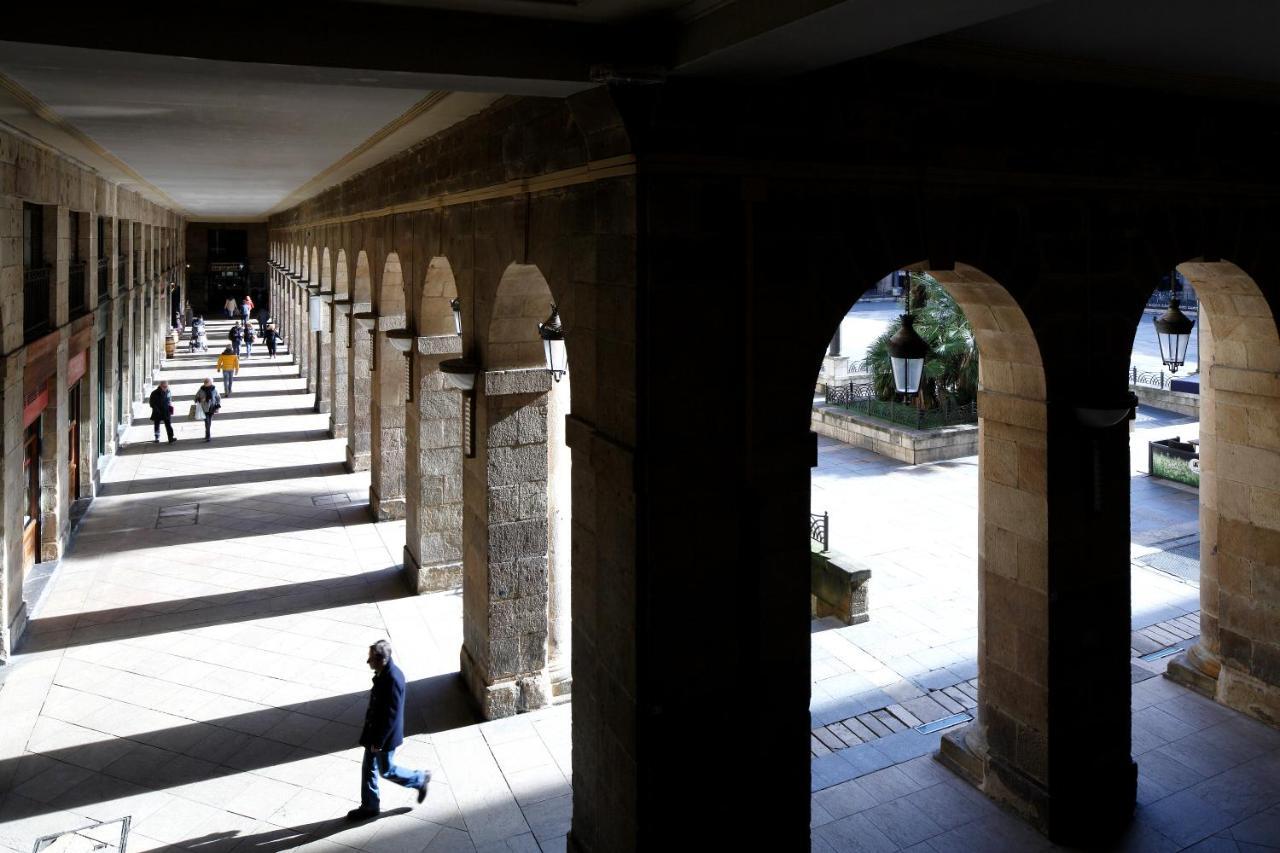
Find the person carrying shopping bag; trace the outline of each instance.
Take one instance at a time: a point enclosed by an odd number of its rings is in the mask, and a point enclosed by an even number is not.
[[[238,373],[239,365],[239,360],[232,347],[226,347],[217,360],[216,369],[222,373],[224,384],[224,394],[229,396],[232,392],[233,377]]]
[[[211,424],[214,417],[221,405],[220,397],[211,378],[206,377],[202,385],[196,393],[192,412],[196,420],[204,420],[205,442],[211,442]]]

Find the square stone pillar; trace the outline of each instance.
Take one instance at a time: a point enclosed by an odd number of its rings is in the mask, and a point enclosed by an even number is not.
[[[348,427],[349,392],[348,386],[350,322],[350,301],[331,304],[331,319],[332,325],[331,346],[328,358],[326,362],[328,370],[328,384],[332,406],[330,417],[329,435],[333,438],[346,438]],[[345,295],[335,299],[345,299]]]
[[[3,533],[3,545],[0,551],[0,663],[6,662],[13,653],[15,645],[25,627],[26,615],[23,588],[25,577],[23,556],[22,529],[25,484],[23,473],[24,430],[22,421],[23,403],[24,352],[0,360],[0,396],[0,413],[3,429],[3,480],[0,484],[0,529]]]
[[[58,559],[62,556],[69,525],[69,460],[67,391],[68,342],[64,334],[57,347],[57,372],[49,380],[49,402],[41,419],[41,490],[40,499],[41,521],[41,539],[38,559],[42,562]]]
[[[404,328],[404,315],[379,317],[373,336],[375,362],[370,384],[372,388],[370,435],[370,510],[374,518],[379,521],[405,518],[405,468],[406,446],[405,437],[408,355],[397,350],[388,339],[387,331]]]
[[[438,368],[440,360],[462,354],[462,341],[458,335],[418,337],[414,347],[413,392],[406,419],[406,481],[409,487],[406,496],[406,542],[404,557],[406,585],[418,593],[455,589],[463,584],[463,406],[466,402],[461,391],[449,385]]]
[[[467,544],[464,559],[464,644],[461,656],[461,671],[486,720],[543,707],[551,700],[547,668],[548,604],[547,450],[546,445],[547,394],[552,380],[544,368],[487,372],[477,390],[477,457],[464,463],[464,523]]]
[[[372,337],[368,331],[361,329],[352,321],[349,327],[348,372],[348,424],[346,469],[352,472],[370,469],[370,439],[372,367]],[[352,314],[370,311],[372,305],[368,302],[352,302]]]
[[[313,335],[316,341],[315,374],[316,378],[315,387],[316,398],[314,411],[323,415],[332,411],[333,390],[331,377],[333,356],[332,329],[333,328],[329,300],[333,299],[331,293],[324,297],[320,307],[320,320],[321,330]]]

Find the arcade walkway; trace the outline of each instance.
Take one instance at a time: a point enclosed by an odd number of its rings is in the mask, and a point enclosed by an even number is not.
[[[397,575],[405,523],[371,524],[367,516],[368,473],[345,473],[342,443],[326,438],[327,416],[316,415],[287,352],[273,363],[256,347],[214,423],[214,441],[205,445],[202,424],[185,420],[193,394],[225,343],[226,323],[213,322],[208,355],[178,353],[162,371],[174,391],[177,444],[153,444],[145,411],[138,407],[123,450],[37,607],[21,655],[0,677],[0,848],[29,851],[36,837],[131,815],[130,853],[170,846],[203,850],[317,848],[412,851],[509,849],[562,849],[569,816],[568,708],[477,726],[457,675],[462,606],[457,595],[408,596]],[[426,803],[415,807],[412,792],[385,784],[382,819],[352,827],[341,818],[358,803],[359,734],[368,692],[367,645],[385,636],[410,684],[408,740],[396,757],[435,774]]]

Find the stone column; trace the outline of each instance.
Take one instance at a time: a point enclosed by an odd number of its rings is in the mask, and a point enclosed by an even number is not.
[[[3,371],[0,410],[3,420],[3,481],[0,490],[0,529],[4,532],[0,553],[0,662],[6,662],[13,653],[16,642],[24,630],[27,617],[22,589],[25,578],[23,554],[23,523],[25,488],[23,464],[24,443],[23,410],[23,379],[25,352],[21,350],[0,360],[0,367]],[[0,280],[6,293],[11,293],[15,282],[9,257],[0,254]],[[15,283],[20,293],[22,282],[20,262]],[[16,323],[20,335],[22,323],[19,319]],[[10,322],[6,317],[6,337]],[[21,211],[19,206],[19,230]]]
[[[64,334],[57,347],[57,375],[49,378],[49,402],[43,414],[41,424],[41,538],[39,556],[40,561],[56,560],[62,556],[69,521],[68,478],[69,471],[68,414],[66,402],[67,385],[68,342]]]
[[[548,611],[549,627],[548,664],[553,702],[569,701],[572,687],[571,658],[571,583],[572,565],[571,542],[571,497],[572,487],[571,456],[566,441],[566,421],[570,407],[570,377],[566,374],[560,382],[553,382],[548,396],[547,434],[548,464],[548,489],[547,493],[549,602]]]
[[[464,557],[464,644],[461,655],[461,671],[486,720],[543,707],[551,700],[547,669],[548,609],[547,554],[547,469],[546,424],[550,376],[544,368],[487,372],[477,393],[477,457],[464,463],[464,522],[466,545]]]
[[[357,327],[353,319],[349,328],[348,374],[348,421],[346,469],[351,472],[370,469],[371,373],[372,336],[366,331]],[[372,305],[368,302],[352,302],[351,315],[370,311]]]
[[[456,335],[418,337],[414,351],[413,394],[406,420],[406,508],[407,516],[404,558],[406,584],[418,593],[455,589],[462,585],[463,559],[463,453],[462,440],[464,399],[462,393],[446,383],[437,366],[441,360],[462,354],[461,338]]]
[[[405,468],[406,372],[408,367],[405,355],[392,346],[387,333],[393,329],[404,329],[404,315],[379,317],[373,336],[375,359],[370,383],[372,390],[370,425],[370,510],[374,518],[379,521],[405,518]]]
[[[316,379],[315,388],[316,392],[315,409],[317,413],[331,413],[333,405],[333,392],[330,375],[333,356],[332,329],[332,313],[329,306],[333,297],[331,292],[322,297],[320,308],[321,331],[314,335],[316,341],[315,372]]]
[[[329,379],[328,383],[332,404],[330,415],[329,435],[333,438],[346,438],[348,429],[348,413],[349,399],[348,376],[349,364],[350,312],[351,304],[348,297],[336,297],[331,307],[331,316],[332,328],[330,356],[328,362]]]
[[[1280,346],[1272,313],[1253,281],[1233,264],[1218,262],[1180,265],[1179,270],[1191,281],[1199,298],[1201,397],[1200,420],[1200,639],[1170,664],[1167,675],[1222,703],[1274,725],[1280,720],[1280,575],[1280,437],[1274,427],[1280,420]]]

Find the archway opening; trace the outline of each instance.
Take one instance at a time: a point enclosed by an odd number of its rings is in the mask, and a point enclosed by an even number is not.
[[[837,321],[842,346],[827,350],[810,420],[820,443],[811,510],[812,648],[811,739],[815,835],[840,834],[836,822],[850,813],[844,782],[940,750],[944,762],[996,797],[1008,796],[1000,782],[988,776],[989,757],[1009,743],[1020,745],[998,759],[1029,778],[1047,782],[1048,532],[1045,377],[1037,342],[1024,312],[1002,285],[972,266],[930,271],[922,264],[886,276]],[[897,400],[884,346],[910,296],[918,330],[931,347],[919,393]]]

